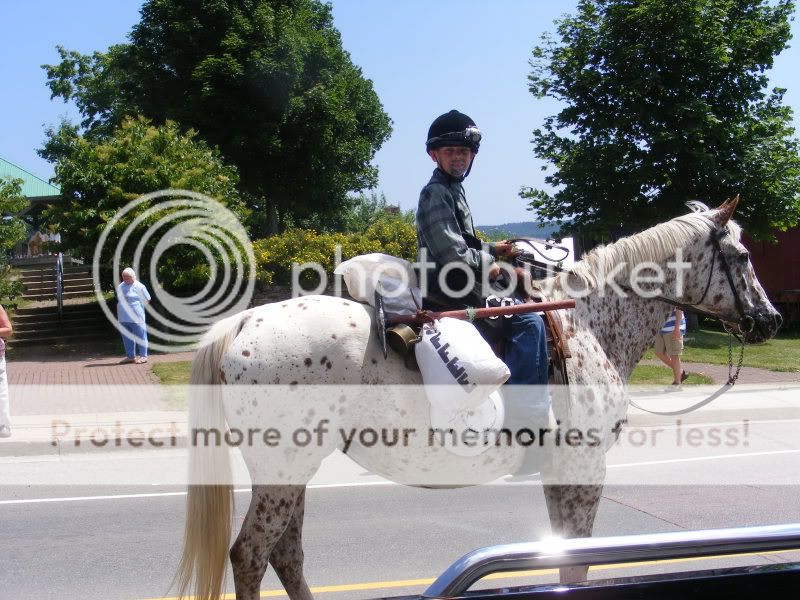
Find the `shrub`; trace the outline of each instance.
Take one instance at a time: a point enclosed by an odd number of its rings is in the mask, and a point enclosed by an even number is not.
[[[336,247],[341,247],[341,261],[360,255],[375,252],[380,252],[414,261],[417,253],[416,232],[413,225],[401,219],[391,219],[374,223],[363,233],[352,234],[334,233],[319,233],[310,229],[290,229],[282,234],[255,241],[252,246],[256,260],[258,281],[265,285],[290,283],[293,264],[313,263],[318,264],[323,268],[329,280],[335,267]],[[301,283],[305,286],[315,286],[319,279],[314,271],[306,268],[301,275]]]

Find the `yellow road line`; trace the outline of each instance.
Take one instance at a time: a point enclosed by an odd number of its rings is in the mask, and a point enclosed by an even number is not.
[[[371,582],[311,587],[312,594],[333,593],[424,586],[428,586],[434,582],[435,578],[401,580]],[[650,561],[645,561],[594,566],[590,567],[590,571],[595,572],[643,566],[663,565],[694,562],[725,558],[771,555],[769,554],[800,552],[800,548],[769,552],[758,552],[742,554],[731,554]],[[481,581],[535,577],[558,574],[558,568],[532,570],[495,573],[485,576]],[[260,593],[260,598],[278,598],[287,596],[283,590],[265,590]],[[222,600],[235,600],[235,594],[224,594]],[[175,597],[165,598],[152,598],[146,600],[180,600]],[[193,596],[183,600],[194,600]]]

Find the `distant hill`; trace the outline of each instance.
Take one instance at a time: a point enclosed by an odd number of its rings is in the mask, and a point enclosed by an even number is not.
[[[542,226],[534,222],[518,222],[499,225],[480,225],[476,227],[488,237],[492,239],[500,239],[518,237],[532,237],[540,239],[545,239],[552,238],[554,233],[560,228],[556,225]]]

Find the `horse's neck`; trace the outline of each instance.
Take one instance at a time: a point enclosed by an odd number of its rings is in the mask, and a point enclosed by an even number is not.
[[[627,297],[620,297],[614,287],[627,286],[686,303],[697,302],[708,294],[708,286],[712,281],[714,254],[707,252],[708,238],[715,224],[705,215],[687,215],[653,227],[641,233],[591,251],[567,273],[544,282],[554,284],[555,296],[573,296],[576,300],[576,308],[573,312],[573,333],[580,338],[578,353],[599,353],[598,344],[605,354],[601,369],[614,367],[625,382],[669,314],[670,307],[662,301],[645,298],[628,290]],[[580,332],[590,332],[584,339]]]
[[[566,327],[568,338],[587,345],[586,353],[594,353],[593,342],[596,341],[610,363],[610,367],[616,370],[622,381],[627,382],[633,370],[651,344],[669,314],[671,307],[659,300],[643,298],[633,293],[628,292],[626,297],[621,297],[610,288],[581,293],[576,299],[576,308],[568,312]],[[558,281],[554,280],[552,288],[554,300],[569,297]],[[590,334],[588,339],[576,334],[582,332]],[[666,282],[668,288],[673,282]],[[576,354],[571,344],[570,349]]]
[[[611,363],[615,366],[622,380],[627,382],[633,370],[653,341],[656,334],[669,314],[670,307],[657,300],[642,298],[637,295],[629,294],[626,299],[606,290],[605,295],[595,291],[583,299],[576,301],[575,318],[576,328],[590,330]]]

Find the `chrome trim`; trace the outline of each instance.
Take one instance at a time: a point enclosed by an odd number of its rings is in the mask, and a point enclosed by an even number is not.
[[[800,548],[800,524],[780,525],[694,531],[687,531],[598,538],[555,539],[536,542],[508,544],[477,549],[465,555],[452,564],[420,597],[426,599],[444,599],[461,597],[478,579],[497,572],[553,568],[571,566],[626,563],[714,555],[718,553],[735,554]]]

